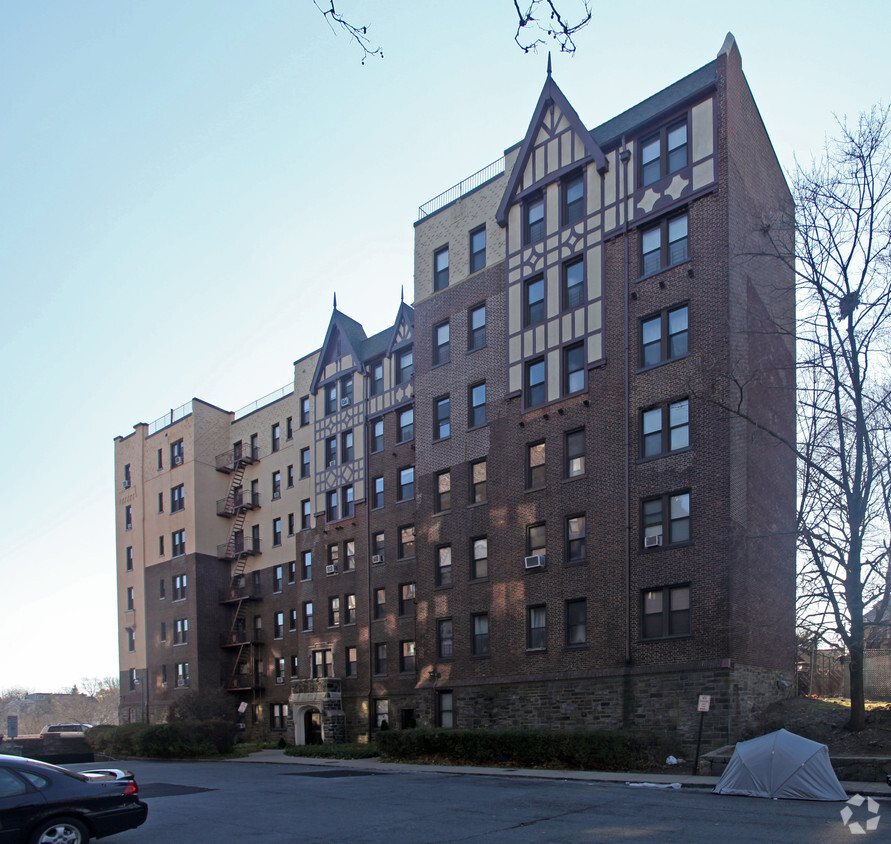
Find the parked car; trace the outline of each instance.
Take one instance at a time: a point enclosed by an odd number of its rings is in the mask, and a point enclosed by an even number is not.
[[[132,774],[114,769],[77,773],[54,765],[16,756],[0,755],[0,843],[5,844],[85,844],[92,838],[101,838],[139,826],[146,821],[148,806],[138,799],[138,786]]]
[[[43,727],[40,732],[40,735],[44,735],[50,733],[82,733],[92,728],[92,725],[86,724],[55,724]]]

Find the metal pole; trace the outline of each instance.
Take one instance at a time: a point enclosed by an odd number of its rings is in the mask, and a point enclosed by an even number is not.
[[[692,775],[698,775],[698,761],[700,754],[701,741],[704,717],[705,712],[700,712],[700,720],[698,732],[696,751],[693,767]]]

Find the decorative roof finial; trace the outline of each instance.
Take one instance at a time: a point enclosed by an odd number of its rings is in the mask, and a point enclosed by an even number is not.
[[[547,75],[550,77],[552,73],[551,51],[549,51],[548,54]]]
[[[400,302],[404,304],[404,285],[401,285],[400,292]]]
[[[333,307],[336,311],[337,308],[337,304],[336,293],[335,291],[333,298]]]

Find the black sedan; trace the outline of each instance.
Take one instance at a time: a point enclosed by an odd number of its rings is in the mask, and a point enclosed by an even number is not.
[[[104,772],[99,776],[91,776],[70,771],[53,765],[15,756],[0,755],[0,843],[5,844],[85,844],[92,838],[100,838],[139,826],[147,819],[147,805],[138,799],[138,787],[133,776],[123,771]]]

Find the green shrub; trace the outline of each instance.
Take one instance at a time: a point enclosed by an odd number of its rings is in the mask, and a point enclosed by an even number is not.
[[[127,724],[115,727],[99,726],[86,733],[87,741],[94,750],[112,756],[129,756],[159,758],[190,758],[228,753],[234,745],[235,731],[231,723],[218,720],[206,721],[179,721],[162,724]]]
[[[619,770],[631,768],[640,760],[643,747],[643,740],[608,731],[567,731],[521,730],[492,731],[463,729],[424,729],[377,732],[376,743],[383,756],[393,760],[440,759],[462,764],[487,765],[509,764],[520,767],[554,767],[593,770]]]
[[[291,746],[285,748],[285,755],[300,757],[310,757],[340,759],[352,759],[373,758],[379,756],[379,749],[373,744],[344,743],[338,744]]]

